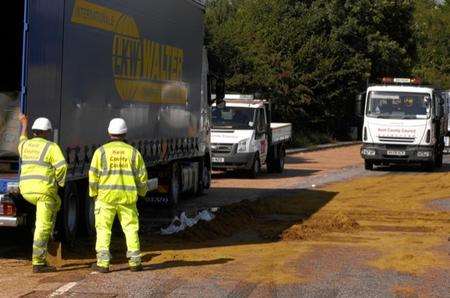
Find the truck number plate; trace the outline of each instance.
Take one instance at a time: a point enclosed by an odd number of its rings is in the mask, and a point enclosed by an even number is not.
[[[217,163],[224,163],[225,161],[226,160],[222,157],[212,157],[212,162]]]
[[[406,152],[404,151],[389,150],[388,152],[387,150],[387,155],[394,156],[405,156],[406,154]]]

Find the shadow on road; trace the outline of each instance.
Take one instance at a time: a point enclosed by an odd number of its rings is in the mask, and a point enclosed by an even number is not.
[[[260,198],[254,201],[246,200],[223,207],[215,214],[215,219],[210,222],[203,221],[179,234],[168,236],[163,236],[156,234],[143,236],[142,246],[143,250],[154,251],[172,250],[193,249],[209,247],[266,243],[279,241],[283,233],[294,225],[302,224],[326,205],[335,197],[338,193],[319,190],[295,189],[277,189],[273,190],[265,190],[265,194]],[[222,188],[221,190],[232,195],[233,189]],[[249,192],[261,192],[261,189],[248,189]]]
[[[234,260],[235,259],[229,258],[220,258],[218,259],[211,260],[197,261],[188,261],[180,260],[172,261],[168,261],[161,263],[144,266],[144,270],[159,270],[178,267],[193,267],[202,266],[213,265],[224,264]]]
[[[312,159],[305,158],[297,155],[288,155],[285,160],[286,164],[318,164],[319,162]]]
[[[245,200],[219,209],[214,220],[210,222],[203,221],[179,234],[170,236],[163,236],[155,232],[158,230],[149,231],[140,236],[144,262],[148,262],[162,251],[168,250],[172,251],[190,249],[275,242],[279,240],[284,231],[296,224],[301,224],[333,199],[337,193],[318,190],[308,190],[276,189],[265,192],[265,197],[254,201]],[[63,247],[63,259],[71,261],[61,270],[68,271],[88,268],[95,258],[94,243],[93,239],[80,238],[72,248]],[[20,238],[20,234],[8,230],[8,241],[1,246],[9,249],[0,250],[0,258],[11,259],[30,259],[31,253],[31,242]],[[122,231],[114,228],[111,243],[111,253],[113,257],[113,264],[127,263],[125,241]],[[182,266],[197,266],[226,263],[232,259],[223,258],[218,260],[208,261],[167,261],[163,263],[150,265],[148,270],[154,270]],[[4,239],[6,231],[0,231],[0,237]],[[221,191],[232,193],[233,189],[222,189]],[[260,189],[249,189],[250,192],[261,191]],[[144,232],[146,227],[142,226]]]

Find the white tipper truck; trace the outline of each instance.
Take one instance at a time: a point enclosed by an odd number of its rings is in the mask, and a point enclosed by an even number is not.
[[[442,91],[436,88],[428,86],[421,86],[419,79],[395,78],[383,78],[383,84],[371,86],[367,88],[364,113],[364,122],[362,135],[363,143],[360,153],[365,161],[365,169],[371,170],[378,165],[387,165],[396,163],[409,164],[413,163],[420,164],[427,170],[442,166],[443,158],[444,138],[448,131],[448,116],[446,112],[446,101],[442,95]]]
[[[268,172],[277,173],[281,173],[284,169],[284,163],[286,152],[286,143],[291,139],[292,133],[292,124],[288,123],[271,123],[271,105],[269,101],[256,99],[251,95],[225,95],[225,101],[220,105],[213,105],[212,110],[212,117],[213,127],[211,135],[212,166],[213,170],[243,170],[247,171],[249,177],[254,178],[258,176],[261,170],[262,165],[267,165]]]

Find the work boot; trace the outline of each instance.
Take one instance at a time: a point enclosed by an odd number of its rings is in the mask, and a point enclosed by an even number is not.
[[[33,273],[42,273],[57,272],[56,267],[47,265],[33,265]]]
[[[143,266],[142,265],[139,265],[135,266],[130,266],[130,271],[134,272],[138,272],[143,270]]]
[[[98,266],[95,262],[91,267],[91,269],[93,269],[95,271],[102,273],[109,273],[109,268],[105,267]]]

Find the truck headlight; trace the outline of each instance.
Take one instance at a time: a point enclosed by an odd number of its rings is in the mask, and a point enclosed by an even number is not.
[[[418,151],[417,154],[418,157],[422,157],[426,158],[431,156],[431,152],[429,151]]]
[[[374,156],[376,155],[376,151],[373,149],[363,149],[362,151],[362,155],[369,156]]]
[[[237,152],[246,152],[247,150],[247,141],[249,140],[243,140],[238,143]]]

